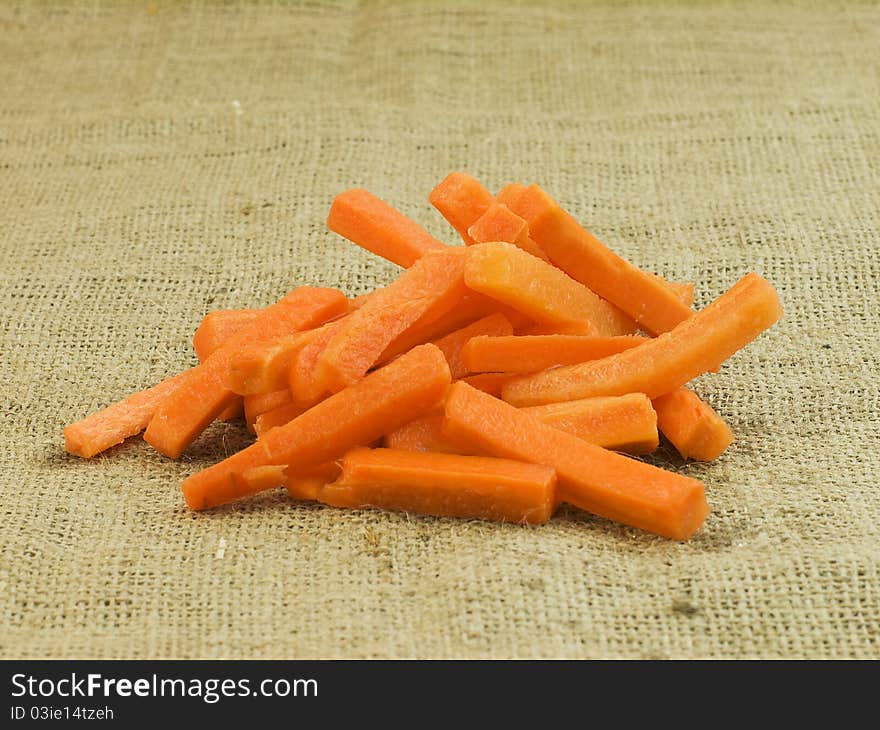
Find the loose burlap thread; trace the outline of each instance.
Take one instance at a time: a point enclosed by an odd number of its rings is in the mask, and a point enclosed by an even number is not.
[[[880,172],[880,12],[870,5],[531,4],[487,1],[476,3],[29,4],[0,8],[0,211],[2,418],[0,437],[0,654],[6,657],[737,657],[878,657],[880,641],[878,395],[878,176]],[[330,285],[355,295],[390,280],[395,269],[328,232],[323,223],[334,193],[352,186],[369,187],[451,243],[457,238],[425,200],[430,187],[455,168],[469,171],[494,190],[512,180],[539,181],[596,234],[638,264],[673,279],[695,281],[701,306],[753,269],[775,282],[786,308],[785,320],[696,386],[732,425],[738,442],[712,465],[684,464],[666,448],[657,460],[704,480],[713,511],[700,534],[686,544],[666,541],[569,509],[540,529],[327,508],[291,502],[279,492],[201,515],[186,511],[178,487],[183,477],[249,442],[241,425],[215,425],[177,462],[164,459],[138,439],[87,462],[63,454],[62,426],[195,362],[189,339],[206,310],[264,306],[298,284]]]

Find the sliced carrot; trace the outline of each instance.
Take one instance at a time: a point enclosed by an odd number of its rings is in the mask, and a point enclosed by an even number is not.
[[[250,430],[254,431],[256,421],[259,416],[280,407],[290,403],[292,399],[290,389],[284,388],[274,392],[250,395],[243,398],[245,420]]]
[[[234,475],[256,466],[284,464],[294,471],[304,470],[337,458],[353,447],[367,444],[430,410],[441,401],[450,381],[448,364],[438,348],[430,344],[417,347],[348,388],[329,397],[290,422],[268,431],[253,445],[183,481],[182,488],[187,504],[193,509],[204,509],[230,502],[254,493],[235,481]]]
[[[294,360],[303,348],[315,339],[320,331],[319,328],[297,333],[280,339],[250,343],[231,355],[225,379],[226,386],[234,392],[243,395],[273,392],[288,387],[290,369]]]
[[[319,358],[336,333],[341,330],[347,317],[326,324],[317,329],[313,338],[293,358],[288,373],[288,385],[294,401],[304,408],[310,407],[326,397],[329,393],[322,383],[318,381],[316,368]]]
[[[495,201],[495,197],[475,179],[469,175],[459,172],[454,172],[449,175],[435,187],[429,195],[429,201],[457,231],[468,246],[476,243],[467,231],[489,208]]]
[[[445,244],[435,238],[419,225],[373,194],[363,189],[353,189],[342,192],[334,198],[327,221],[328,228],[365,249],[405,268],[409,267],[428,251],[446,249]]]
[[[375,291],[368,302],[345,318],[318,358],[315,373],[317,383],[326,390],[337,392],[357,382],[376,363],[389,344],[414,324],[435,318],[450,310],[464,296],[464,249],[450,247],[443,251],[427,253],[395,281],[382,289]]]
[[[486,372],[533,373],[550,368],[598,359],[636,347],[646,342],[647,338],[631,335],[624,335],[613,337],[588,337],[576,335],[539,335],[523,336],[513,335],[509,336],[478,336],[471,339],[463,346],[460,357],[464,371],[473,373]]]
[[[680,388],[654,400],[654,404],[660,429],[685,459],[690,458],[702,461],[710,461],[720,456],[735,439],[732,430],[717,412],[692,391],[686,388]]]
[[[525,220],[515,214],[505,205],[498,203],[493,203],[486,211],[468,230],[468,235],[475,243],[494,242],[505,242],[510,243],[535,256],[549,262],[549,258],[528,235],[528,226]]]
[[[477,244],[468,248],[464,276],[467,287],[496,299],[535,320],[557,322],[583,322],[593,325],[595,336],[613,336],[633,332],[631,322],[590,290],[553,266],[507,243],[497,242]]]
[[[347,307],[347,300],[339,290],[300,287],[275,304],[263,310],[255,320],[229,339],[203,363],[187,372],[179,385],[158,407],[144,434],[144,439],[160,452],[176,459],[236,396],[225,386],[225,379],[231,357],[239,350],[252,342],[277,338],[312,327],[344,311]]]
[[[652,334],[658,334],[670,330],[693,314],[692,310],[681,301],[662,279],[642,271],[607,248],[565,211],[537,185],[532,185],[517,200],[508,203],[512,210],[526,220],[531,236],[544,251],[555,265],[605,299],[616,305]]]
[[[487,457],[412,452],[387,449],[369,449],[359,448],[346,453],[342,463],[342,476],[336,481],[323,487],[318,494],[319,501],[332,506],[356,509],[375,508],[429,515],[489,520],[528,524],[541,524],[548,521],[555,508],[556,475],[552,468],[523,462]]]
[[[255,309],[240,309],[238,310],[214,310],[206,314],[193,336],[193,347],[200,362],[204,362],[213,352],[245,326],[253,322],[259,315],[261,310]]]
[[[280,486],[286,486],[288,479],[285,473],[285,465],[261,465],[249,469],[241,473],[234,474],[232,478],[236,483],[237,489],[252,493],[256,493]]]
[[[304,412],[303,408],[298,404],[290,402],[260,414],[256,418],[254,422],[254,431],[258,437],[263,436],[269,429],[286,424]]]
[[[500,397],[504,383],[520,375],[516,373],[500,372],[487,372],[466,376],[458,379],[473,387],[496,397]]]
[[[649,399],[642,393],[632,393],[624,396],[591,398],[524,408],[525,412],[536,417],[544,423],[572,434],[590,443],[609,449],[636,454],[651,453],[658,447],[658,417]]]
[[[439,339],[434,342],[444,354],[450,367],[452,378],[456,379],[465,375],[468,371],[463,362],[461,354],[463,349],[471,339],[476,337],[510,335],[513,331],[512,325],[503,314],[495,313],[474,322]]]
[[[341,473],[341,466],[339,461],[330,461],[305,471],[292,474],[284,466],[287,477],[286,485],[289,496],[297,500],[308,501],[317,501],[320,489],[337,479]]]
[[[464,453],[460,445],[449,440],[442,434],[443,417],[442,409],[437,412],[424,415],[396,429],[385,436],[383,440],[383,445],[391,449],[411,451],[423,451],[441,453]]]
[[[702,483],[694,479],[658,468],[588,443],[575,436],[543,423],[533,416],[458,381],[450,389],[446,400],[444,430],[449,438],[473,445],[496,456],[543,464],[555,468],[558,477],[560,499],[593,513],[622,523],[677,540],[685,540],[698,531],[709,511]]]
[[[68,453],[85,458],[89,458],[122,442],[127,438],[138,434],[146,428],[159,404],[180,385],[186,373],[182,373],[168,378],[151,388],[138,392],[83,419],[67,426],[64,430],[65,448]]]
[[[563,367],[511,380],[503,388],[503,399],[517,406],[532,405],[590,397],[641,392],[653,399],[677,389],[699,375],[714,369],[779,319],[782,311],[777,294],[770,283],[755,273],[750,273],[707,307],[669,332],[649,340],[638,347],[598,360]]]
[[[497,202],[505,205],[513,211],[518,202],[527,190],[527,186],[519,183],[511,183],[506,186],[500,191],[496,197]]]
[[[682,304],[689,308],[693,306],[695,290],[693,283],[689,282],[685,283],[673,282],[661,279],[665,285],[669,288]]]

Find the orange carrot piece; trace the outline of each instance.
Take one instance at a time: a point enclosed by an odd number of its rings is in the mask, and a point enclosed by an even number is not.
[[[603,358],[643,344],[648,338],[631,335],[611,337],[588,337],[576,335],[535,335],[529,336],[514,335],[510,336],[475,336],[462,347],[460,358],[466,372],[502,372],[528,374],[551,368]]]
[[[184,372],[166,379],[151,388],[138,392],[83,419],[67,426],[64,430],[65,448],[68,453],[85,458],[90,458],[130,437],[138,434],[146,428],[159,404],[178,387],[183,378]]]
[[[429,344],[417,347],[344,390],[329,397],[290,422],[270,430],[254,444],[232,456],[183,480],[182,489],[187,503],[191,509],[205,509],[230,502],[255,492],[236,482],[234,475],[256,466],[285,464],[295,473],[337,458],[353,447],[367,444],[434,408],[443,397],[450,382],[449,366],[438,348]]]
[[[458,379],[477,389],[496,397],[500,398],[503,386],[508,381],[519,376],[519,373],[497,372],[487,372],[468,376]]]
[[[653,399],[677,389],[699,375],[714,369],[779,319],[783,313],[776,292],[770,283],[755,273],[750,273],[707,307],[672,330],[646,342],[638,347],[598,360],[563,367],[513,379],[504,385],[503,399],[517,406],[532,405],[591,397],[641,392]]]
[[[488,209],[495,201],[495,197],[475,179],[469,175],[459,172],[452,172],[429,193],[429,201],[457,231],[468,246],[476,243],[467,231]]]
[[[500,191],[496,197],[497,202],[506,206],[513,211],[518,202],[528,189],[525,185],[518,183],[511,183],[506,186]]]
[[[308,471],[291,474],[287,467],[283,467],[287,478],[286,485],[289,496],[297,500],[308,501],[317,501],[319,492],[323,486],[336,480],[341,475],[341,464],[337,461],[330,461],[308,470]]]
[[[421,451],[441,453],[465,453],[459,444],[452,442],[443,435],[442,428],[444,417],[442,410],[419,417],[387,434],[383,440],[383,444],[386,448],[410,451]]]
[[[312,406],[327,396],[329,392],[317,378],[317,364],[319,358],[337,332],[341,331],[347,316],[324,325],[317,329],[312,340],[304,346],[292,360],[288,374],[288,384],[294,401],[304,408]]]
[[[652,334],[669,331],[694,314],[662,279],[642,271],[607,248],[585,229],[537,185],[532,185],[516,201],[508,203],[512,210],[526,220],[532,238],[545,252],[555,265],[605,299],[616,305]]]
[[[395,281],[383,289],[375,291],[368,302],[345,318],[318,358],[315,373],[316,380],[324,389],[337,392],[357,382],[376,363],[389,344],[416,323],[438,317],[452,308],[464,296],[464,249],[450,247],[443,251],[427,253]]]
[[[327,222],[330,229],[365,249],[405,268],[409,267],[428,251],[445,249],[446,245],[429,234],[426,230],[381,199],[364,189],[352,189],[341,193],[333,200]]]
[[[684,305],[689,308],[693,307],[695,290],[693,283],[689,282],[685,283],[673,282],[661,279],[663,282],[679,300]]]
[[[249,469],[241,473],[237,473],[232,476],[239,490],[255,493],[282,486],[286,486],[288,479],[285,473],[285,465],[261,465]]]
[[[535,256],[549,262],[549,258],[529,236],[527,222],[504,205],[499,203],[493,203],[486,211],[468,230],[468,235],[475,243],[494,242],[505,242],[510,243]]]
[[[686,388],[680,388],[654,400],[654,407],[657,413],[658,425],[663,433],[685,459],[690,458],[702,461],[710,461],[720,456],[735,439],[732,431],[720,415],[692,391]]]
[[[286,424],[304,412],[303,408],[295,403],[290,402],[260,414],[256,418],[254,422],[254,431],[258,437],[263,436],[269,429]]]
[[[206,315],[197,329],[193,338],[193,346],[200,362],[204,362],[207,358],[227,340],[243,327],[253,321],[259,315],[259,310],[244,309],[240,310],[214,310]],[[243,406],[241,398],[237,398],[218,415],[218,419],[222,421],[230,421],[241,417],[243,413]]]
[[[300,287],[273,305],[263,310],[256,319],[233,336],[200,365],[188,371],[176,389],[159,405],[144,434],[144,439],[160,452],[176,459],[236,396],[224,383],[232,355],[251,342],[282,337],[297,331],[310,328],[344,311],[347,307],[347,300],[339,290]]]
[[[468,371],[463,362],[461,354],[463,349],[471,339],[477,337],[511,335],[513,331],[512,325],[503,314],[495,313],[474,322],[439,339],[433,343],[441,349],[449,364],[452,378],[456,379],[465,375]]]
[[[320,330],[320,328],[301,332],[275,340],[254,342],[243,347],[231,355],[225,379],[226,386],[234,392],[243,395],[274,392],[288,387],[289,372],[294,360],[302,349],[315,339]]]
[[[702,483],[694,479],[658,468],[591,444],[546,424],[529,414],[458,381],[450,389],[446,399],[444,429],[449,438],[473,445],[496,456],[543,464],[555,468],[558,477],[560,499],[590,512],[622,523],[677,540],[686,540],[699,529],[709,511]]]
[[[497,458],[378,449],[359,448],[346,453],[342,463],[342,476],[336,481],[323,487],[318,494],[319,501],[332,506],[355,509],[375,508],[438,516],[480,519],[527,524],[542,524],[548,521],[555,508],[556,474],[550,467]]]
[[[524,412],[536,417],[544,423],[572,434],[590,443],[605,448],[635,454],[652,453],[658,446],[658,416],[646,395],[639,393],[632,393],[624,396],[592,398],[523,408]]]
[[[292,399],[292,397],[289,389],[285,388],[273,392],[250,395],[243,398],[245,420],[250,430],[254,430],[256,419],[263,414],[290,403]]]
[[[200,362],[204,362],[213,352],[245,326],[253,322],[259,315],[261,310],[249,309],[240,309],[238,310],[214,310],[206,314],[193,336],[193,347]]]
[[[535,320],[557,322],[585,322],[593,325],[595,336],[612,336],[632,333],[632,322],[588,289],[555,267],[507,243],[496,242],[478,244],[468,248],[464,271],[465,283],[469,288],[498,300]]]

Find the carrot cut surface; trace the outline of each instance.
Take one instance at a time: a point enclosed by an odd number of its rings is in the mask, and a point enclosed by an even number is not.
[[[709,511],[702,482],[658,468],[588,443],[575,436],[547,425],[531,415],[458,381],[449,390],[445,403],[444,431],[450,439],[473,444],[492,455],[551,466],[556,470],[561,500],[598,515],[672,539],[685,540],[698,531]]]
[[[359,509],[375,508],[428,515],[479,519],[528,524],[546,523],[554,511],[556,475],[551,467],[498,458],[363,448],[348,452],[343,459],[341,478],[319,490],[318,500],[332,506]]]
[[[511,244],[497,242],[474,245],[467,249],[467,257],[464,269],[464,279],[468,288],[496,299],[535,320],[557,322],[582,322],[593,327],[591,334],[598,336],[611,336],[632,333],[630,318],[620,316],[617,311],[587,288],[550,264],[526,253]]]
[[[259,315],[261,310],[246,309],[238,310],[214,310],[206,314],[193,336],[193,347],[200,362],[204,362],[208,357],[224,343],[243,328],[253,322]]]
[[[422,227],[373,194],[363,189],[352,189],[339,194],[334,198],[327,221],[330,229],[365,249],[405,268],[410,267],[428,251],[445,249],[446,245],[432,236]]]
[[[500,191],[496,197],[497,202],[506,206],[513,211],[517,203],[527,191],[527,186],[519,183],[512,183],[507,185]]]
[[[500,398],[504,384],[514,378],[519,377],[519,373],[499,372],[487,372],[466,376],[458,379],[479,390]]]
[[[504,400],[519,406],[535,405],[596,396],[619,395],[639,391],[653,399],[677,389],[699,375],[719,367],[721,363],[754,339],[781,317],[782,311],[777,294],[771,284],[755,273],[750,273],[707,307],[669,332],[649,340],[638,347],[602,359],[564,367],[514,379],[505,384],[502,393]]]
[[[660,429],[673,445],[682,457],[703,461],[710,461],[720,456],[735,440],[733,432],[720,415],[692,391],[686,388],[680,388],[654,400],[654,404]]]
[[[138,392],[83,419],[67,426],[64,430],[65,448],[68,453],[85,458],[90,458],[111,447],[123,442],[126,438],[137,435],[147,427],[160,403],[177,388],[186,373],[167,378],[151,388]]]
[[[692,311],[662,279],[639,269],[607,248],[565,211],[545,192],[537,185],[531,185],[517,200],[507,203],[512,210],[526,220],[531,236],[555,265],[605,299],[619,307],[651,334],[667,332],[692,315]]]
[[[467,246],[476,243],[467,231],[495,202],[494,196],[474,178],[462,172],[454,172],[449,175],[435,187],[429,195],[430,202],[461,236]]]
[[[286,424],[304,412],[304,409],[296,403],[289,402],[273,409],[260,414],[256,418],[253,424],[255,433],[259,437],[263,435],[272,428]]]
[[[235,394],[226,387],[225,379],[231,357],[243,347],[253,342],[278,338],[303,329],[308,329],[347,310],[347,300],[339,290],[307,287],[300,287],[275,304],[261,311],[259,316],[220,347],[202,364],[186,372],[180,383],[159,405],[144,434],[144,439],[163,455],[178,458],[183,451],[235,398]]]
[[[503,314],[497,313],[480,319],[435,341],[434,344],[440,348],[449,363],[452,378],[456,379],[465,375],[468,371],[462,359],[462,350],[472,338],[494,336],[511,335],[513,331],[512,325]]]
[[[316,368],[317,383],[326,390],[337,392],[357,382],[376,363],[389,344],[416,323],[436,318],[453,308],[464,295],[464,250],[459,247],[426,254],[394,282],[382,289],[375,291],[368,302],[345,318],[318,358]]]
[[[367,376],[350,387],[329,397],[286,424],[267,431],[256,443],[228,458],[184,480],[182,488],[187,504],[193,509],[204,509],[230,502],[253,493],[233,477],[257,466],[285,464],[292,470],[303,470],[337,458],[353,447],[367,444],[427,412],[441,401],[451,380],[448,365],[438,347],[428,344],[420,346]]]
[[[256,493],[277,487],[286,486],[288,481],[284,465],[264,465],[252,467],[241,473],[234,474],[233,478],[237,485],[237,489],[251,493]]]
[[[287,492],[291,498],[302,501],[317,501],[320,489],[339,478],[341,471],[340,461],[329,461],[305,471],[299,471],[293,473],[285,466]]]
[[[255,342],[244,346],[230,357],[225,383],[230,390],[241,395],[250,395],[277,391],[288,387],[290,370],[293,362],[302,349],[317,337],[321,328],[317,328],[271,341]]]
[[[475,243],[496,242],[506,242],[512,244],[536,257],[549,261],[548,257],[528,235],[528,226],[525,220],[515,214],[505,205],[498,203],[493,203],[486,211],[468,230],[468,235]]]
[[[294,401],[305,408],[310,407],[326,397],[330,393],[318,379],[317,368],[318,359],[337,332],[341,331],[348,316],[323,325],[317,329],[314,336],[292,359],[288,372],[288,385]]]
[[[588,442],[604,448],[636,454],[652,453],[659,446],[658,427],[658,416],[646,395],[639,393],[632,393],[624,396],[592,398],[523,408],[525,412],[537,418],[546,424],[576,436]]]
[[[289,389],[284,388],[274,392],[251,395],[243,397],[244,413],[246,424],[253,430],[257,418],[263,414],[290,403],[293,400]]]
[[[422,416],[389,433],[383,439],[383,444],[386,448],[398,450],[461,454],[465,453],[459,444],[454,443],[445,437],[443,433],[444,414],[440,411]]]
[[[576,335],[543,335],[523,336],[514,335],[510,336],[478,336],[471,339],[462,347],[460,358],[466,372],[477,373],[484,372],[533,373],[550,368],[603,358],[643,344],[648,339],[631,335],[611,337],[588,337]]]

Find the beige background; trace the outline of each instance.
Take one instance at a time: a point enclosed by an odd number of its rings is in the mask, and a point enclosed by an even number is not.
[[[880,459],[878,455],[878,248],[880,244],[880,11],[873,5],[605,5],[504,3],[179,4],[174,3],[0,5],[0,385],[0,654],[13,657],[880,657]],[[539,181],[616,250],[667,277],[695,281],[702,305],[752,268],[776,282],[786,307],[786,320],[698,387],[732,424],[740,440],[717,464],[676,466],[705,480],[713,512],[701,533],[686,545],[667,542],[570,510],[542,529],[379,514],[357,514],[292,503],[278,493],[205,515],[188,513],[178,492],[181,478],[246,442],[240,426],[214,426],[178,464],[160,457],[138,440],[87,463],[62,453],[64,424],[195,362],[189,338],[208,308],[265,305],[299,283],[337,284],[353,295],[390,279],[394,269],[327,232],[323,224],[333,193],[355,185],[368,187],[452,242],[455,238],[425,200],[431,186],[452,169],[469,170],[494,190],[510,180]]]

